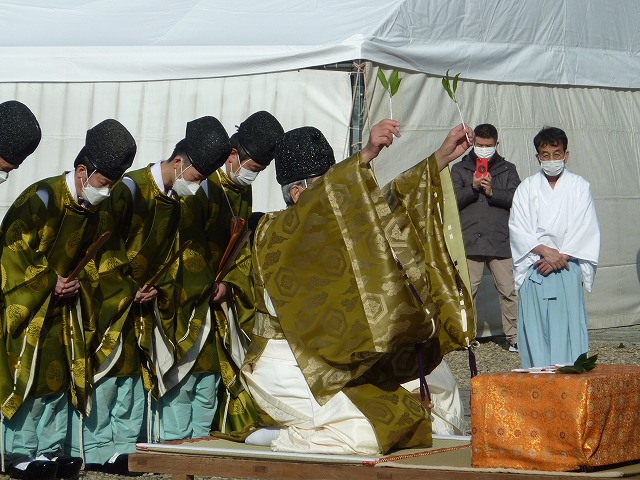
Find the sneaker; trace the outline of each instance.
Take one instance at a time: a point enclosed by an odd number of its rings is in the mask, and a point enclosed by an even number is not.
[[[512,343],[514,344],[510,344],[508,350],[510,352],[518,353],[518,347],[517,343]]]

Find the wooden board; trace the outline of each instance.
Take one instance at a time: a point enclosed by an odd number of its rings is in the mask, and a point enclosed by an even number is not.
[[[194,476],[219,477],[245,479],[274,480],[423,480],[538,480],[556,480],[605,478],[596,474],[528,473],[504,473],[485,471],[474,471],[423,469],[395,467],[394,468],[324,463],[272,460],[217,456],[161,453],[137,453],[129,456],[129,469],[133,472],[148,472],[170,474],[174,480],[193,480]],[[635,474],[624,478],[640,479],[640,475]]]

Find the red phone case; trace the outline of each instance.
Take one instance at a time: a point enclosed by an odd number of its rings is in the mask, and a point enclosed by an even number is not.
[[[488,173],[488,159],[478,157],[476,160],[476,165],[475,176],[476,178],[480,178],[484,176]]]

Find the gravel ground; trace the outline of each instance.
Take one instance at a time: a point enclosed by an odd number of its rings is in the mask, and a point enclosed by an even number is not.
[[[590,355],[599,354],[598,363],[633,365],[640,365],[640,325],[630,327],[626,327],[604,330],[590,331]],[[508,352],[504,337],[492,337],[480,340],[475,352],[478,370],[479,374],[510,370],[520,366],[518,354]],[[467,352],[453,352],[445,357],[459,384],[467,412],[467,425],[468,423],[469,374],[468,357]],[[92,472],[82,473],[80,478],[90,480],[114,480],[120,478],[114,475]],[[170,480],[172,475],[144,474],[135,478],[143,480]],[[194,477],[198,480],[235,480],[227,477]],[[0,475],[1,480],[10,478]]]

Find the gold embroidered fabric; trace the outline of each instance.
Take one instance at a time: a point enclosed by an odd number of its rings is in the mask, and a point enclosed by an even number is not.
[[[593,370],[583,374],[542,373],[538,374],[509,372],[480,375],[471,380],[472,466],[486,468],[510,468],[555,471],[567,471],[587,467],[595,467],[640,459],[640,366],[599,365]]]
[[[284,334],[315,398],[322,405],[339,391],[343,391],[371,422],[382,450],[431,445],[431,426],[428,415],[421,406],[399,383],[419,377],[421,362],[425,375],[438,365],[445,353],[467,346],[475,331],[474,313],[470,296],[456,266],[465,258],[456,259],[448,244],[443,209],[444,196],[436,160],[430,157],[399,176],[387,187],[380,189],[370,169],[356,155],[333,167],[305,192],[294,207],[264,217],[256,232],[253,260],[257,301],[256,334]],[[259,355],[267,340],[254,335],[245,364]],[[277,323],[269,321],[263,296],[266,287],[277,316]]]

